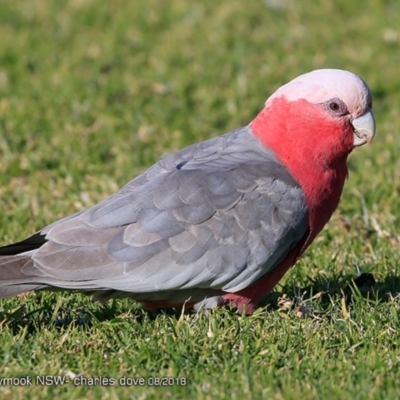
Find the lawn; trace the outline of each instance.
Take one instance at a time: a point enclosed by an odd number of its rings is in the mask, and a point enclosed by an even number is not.
[[[378,134],[371,146],[357,149],[349,160],[350,174],[338,211],[312,246],[251,317],[226,309],[199,313],[147,312],[130,300],[115,300],[101,305],[80,294],[39,292],[0,301],[0,397],[16,399],[327,399],[396,399],[400,397],[400,272],[398,267],[400,243],[400,159],[400,4],[397,0],[335,1],[319,0],[312,2],[288,0],[241,1],[127,0],[101,1],[89,0],[0,0],[0,244],[9,243],[23,238],[55,220],[89,206],[105,198],[163,156],[192,143],[213,137],[249,123],[275,89],[300,74],[318,68],[345,68],[362,76],[372,89]],[[360,273],[372,274],[376,283],[352,284]]]

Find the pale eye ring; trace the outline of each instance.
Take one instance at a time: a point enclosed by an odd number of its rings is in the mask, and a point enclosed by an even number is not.
[[[323,108],[327,111],[332,115],[336,117],[344,116],[344,115],[348,114],[348,111],[346,106],[344,102],[341,100],[337,98],[333,98],[321,104]]]

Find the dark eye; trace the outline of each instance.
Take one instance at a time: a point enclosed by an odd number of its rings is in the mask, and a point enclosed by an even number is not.
[[[329,108],[333,111],[338,111],[340,108],[339,104],[336,102],[332,102],[329,104]]]
[[[344,102],[338,98],[334,98],[322,103],[323,108],[328,111],[331,115],[336,116],[343,116],[349,113],[346,106]]]

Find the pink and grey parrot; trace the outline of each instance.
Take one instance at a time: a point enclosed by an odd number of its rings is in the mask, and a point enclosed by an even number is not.
[[[53,223],[23,241],[0,248],[0,298],[31,290],[56,288],[81,291],[102,300],[114,297],[130,297],[142,303],[148,308],[174,307],[186,304],[187,308],[209,308],[230,304],[250,314],[306,249],[328,221],[338,204],[348,172],[346,162],[348,156],[354,148],[370,142],[375,133],[371,94],[365,82],[355,74],[343,70],[325,69],[301,75],[280,88],[268,98],[263,109],[249,125],[212,139],[192,145],[163,159],[130,182],[119,191],[96,205]]]

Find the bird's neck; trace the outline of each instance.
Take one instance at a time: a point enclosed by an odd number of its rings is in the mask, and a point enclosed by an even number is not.
[[[351,149],[335,150],[337,154],[325,154],[318,140],[325,141],[333,133],[329,131],[330,127],[322,120],[313,122],[311,110],[303,110],[302,113],[296,113],[297,121],[290,123],[290,112],[276,112],[272,110],[264,109],[253,121],[250,125],[252,131],[266,147],[274,151],[278,159],[284,164],[301,187],[305,195],[309,212],[310,234],[305,247],[310,243],[328,221],[339,203],[340,198],[348,172],[346,162]],[[318,136],[314,133],[318,129]]]

